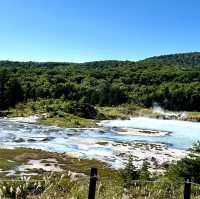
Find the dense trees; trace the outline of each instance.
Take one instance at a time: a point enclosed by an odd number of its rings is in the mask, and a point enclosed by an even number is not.
[[[4,71],[0,71],[0,109],[5,109],[9,107],[9,106],[13,106],[17,103],[23,101],[23,93],[21,85],[19,81],[15,78],[10,78],[7,73],[6,70],[2,70]]]
[[[80,64],[70,63],[46,63],[24,62],[14,62],[4,61],[0,62],[0,109],[6,109],[10,106],[15,106],[16,103],[30,99],[35,100],[39,98],[63,98],[68,101],[73,101],[77,103],[104,106],[111,106],[126,103],[133,103],[149,107],[155,102],[168,109],[177,110],[183,110],[200,111],[200,53],[190,53],[188,54],[181,54],[156,57],[137,62],[123,61],[106,61],[92,62]]]

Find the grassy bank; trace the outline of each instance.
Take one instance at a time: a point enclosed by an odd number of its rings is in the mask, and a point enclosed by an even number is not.
[[[76,111],[69,113],[70,112],[63,107],[66,102],[59,99],[60,100],[42,99],[35,101],[29,101],[25,103],[19,103],[13,108],[9,108],[9,117],[24,117],[32,115],[40,115],[42,116],[39,122],[40,124],[51,125],[56,125],[62,127],[97,127],[96,122],[103,119],[114,119],[119,118],[124,119],[128,119],[130,115],[137,116],[142,112],[144,113],[148,111],[148,109],[143,109],[140,107],[133,105],[125,105],[114,107],[94,107],[96,114],[94,118],[89,118],[83,117],[80,113]]]
[[[62,127],[95,127],[96,125],[95,120],[91,118],[85,118],[62,110],[62,101],[58,100],[40,99],[42,100],[34,101],[29,101],[25,103],[19,103],[14,107],[16,108],[10,108],[9,111],[9,117],[24,117],[32,115],[38,115],[42,116],[38,123],[46,125],[56,125]]]
[[[187,115],[188,120],[195,121],[196,121],[200,122],[200,112],[188,112]]]
[[[163,118],[162,114],[154,112],[152,108],[146,108],[131,104],[125,104],[120,106],[110,107],[101,107],[97,106],[93,108],[95,112],[95,116],[86,118],[83,113],[86,110],[80,110],[80,108],[72,107],[75,109],[69,111],[66,107],[67,102],[60,99],[55,100],[49,99],[42,99],[35,101],[29,101],[25,103],[19,103],[13,108],[9,108],[9,117],[12,117],[36,115],[36,114],[42,116],[38,123],[46,125],[56,125],[62,127],[97,127],[96,122],[100,120],[107,119],[105,120],[114,119],[127,119],[131,117],[143,116],[155,118]],[[193,121],[200,121],[200,112],[186,112],[186,120]],[[86,109],[87,113],[89,111]]]
[[[64,153],[58,153],[45,151],[36,149],[26,148],[18,148],[14,149],[0,149],[0,169],[3,169],[0,173],[1,177],[5,177],[7,173],[11,170],[16,170],[18,175],[20,173],[17,168],[21,165],[27,164],[29,160],[45,160],[46,158],[46,162],[42,161],[48,165],[49,164],[48,159],[54,159],[57,161],[57,165],[62,169],[65,174],[69,170],[74,172],[83,173],[87,175],[89,175],[90,169],[91,167],[95,167],[99,168],[99,174],[102,176],[112,176],[116,178],[118,175],[118,171],[112,169],[105,164],[97,160],[79,159],[71,157]],[[35,169],[31,170],[31,168],[28,172],[28,173],[35,172],[44,175],[46,172],[40,169],[39,170]]]

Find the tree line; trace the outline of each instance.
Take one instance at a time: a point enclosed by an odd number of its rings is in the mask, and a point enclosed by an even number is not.
[[[103,106],[114,106],[122,104],[131,103],[147,107],[151,107],[154,102],[158,103],[163,107],[170,110],[200,111],[200,53],[192,53],[188,54],[181,54],[170,56],[162,56],[136,62],[126,61],[102,61],[83,63],[57,63],[49,62],[45,63],[29,62],[20,62],[0,61],[0,109],[6,109],[11,106],[15,106],[19,102],[25,102],[30,99],[35,101],[40,98],[51,98],[56,99],[63,98],[69,101],[73,101],[84,104]]]

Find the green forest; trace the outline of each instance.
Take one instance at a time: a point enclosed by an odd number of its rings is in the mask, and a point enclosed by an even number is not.
[[[34,62],[24,62],[0,61],[0,110],[5,110],[11,107],[15,107],[19,102],[36,101],[40,99],[62,99],[66,105],[63,109],[67,112],[72,113],[75,111],[90,113],[82,116],[90,119],[95,113],[94,106],[115,106],[125,104],[132,104],[144,107],[151,107],[154,102],[158,103],[162,107],[169,110],[200,111],[200,53],[187,53],[185,54],[178,54],[158,56],[135,62],[131,61],[99,61],[83,63],[64,63],[48,62],[44,63]]]

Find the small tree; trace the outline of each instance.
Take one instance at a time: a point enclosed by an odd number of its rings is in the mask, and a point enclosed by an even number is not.
[[[122,176],[124,184],[125,187],[128,188],[131,186],[133,180],[138,180],[139,178],[139,173],[135,166],[134,167],[133,161],[133,157],[131,156],[129,156],[129,159],[127,165],[126,164],[125,168],[122,173]]]
[[[142,180],[149,180],[150,178],[151,173],[148,171],[149,166],[150,164],[146,161],[144,161],[142,167],[140,171],[140,177],[138,177]]]

